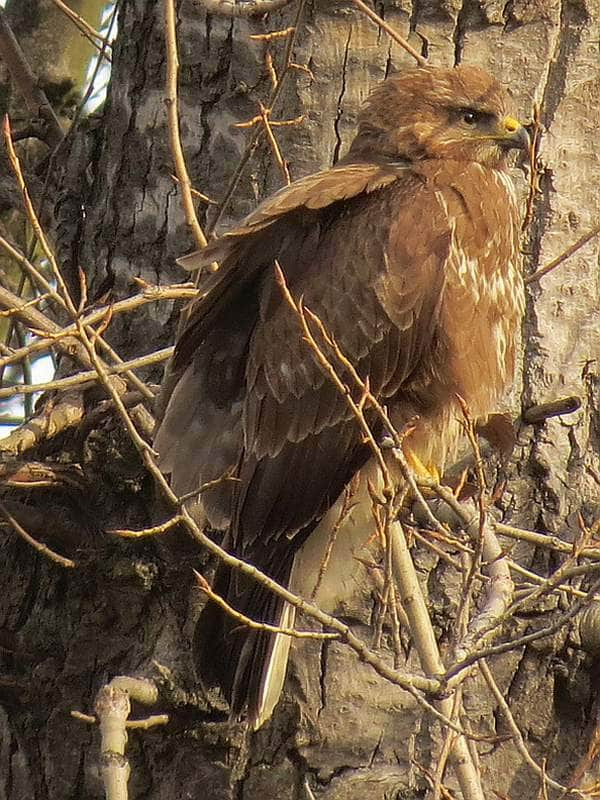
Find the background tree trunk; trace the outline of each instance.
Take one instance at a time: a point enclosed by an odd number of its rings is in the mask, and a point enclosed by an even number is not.
[[[0,669],[0,800],[56,800],[103,797],[98,774],[97,730],[71,718],[70,710],[90,712],[97,689],[116,674],[137,674],[161,680],[161,705],[172,717],[168,726],[129,734],[130,797],[163,800],[189,798],[263,800],[314,796],[328,800],[403,800],[425,796],[426,783],[417,763],[429,768],[443,740],[442,730],[406,693],[384,681],[340,642],[296,641],[283,699],[271,723],[252,737],[229,727],[198,693],[193,672],[191,640],[201,601],[191,571],[207,561],[196,545],[179,532],[141,543],[109,537],[107,529],[151,525],[165,514],[121,423],[109,413],[41,446],[31,457],[81,465],[70,486],[5,493],[5,506],[26,512],[30,530],[76,560],[77,568],[66,571],[35,552],[8,528],[1,529]],[[436,65],[480,64],[509,86],[522,117],[538,102],[545,128],[540,185],[525,239],[527,270],[533,273],[598,223],[600,207],[599,78],[600,0],[390,0],[375,3],[376,11]],[[173,258],[193,248],[174,179],[164,103],[165,65],[163,5],[149,0],[130,0],[121,5],[108,99],[99,124],[76,131],[60,157],[64,160],[83,139],[91,159],[80,200],[86,214],[69,255],[88,275],[90,300],[132,294],[134,277],[165,284],[185,279]],[[597,237],[548,275],[529,285],[520,384],[514,388],[514,411],[571,394],[581,398],[580,411],[521,429],[503,500],[504,519],[519,527],[551,532],[570,542],[600,517],[600,287]],[[178,4],[180,61],[180,114],[184,149],[194,186],[219,202],[241,159],[253,130],[231,127],[252,118],[272,90],[264,55],[270,51],[279,71],[286,44],[249,38],[294,24],[297,3],[267,16],[232,19],[206,14],[201,3],[184,0]],[[331,164],[344,152],[354,132],[359,107],[374,84],[415,62],[347,0],[308,0],[297,29],[293,61],[272,115],[277,121],[304,116],[300,124],[274,129],[293,179]],[[497,657],[490,663],[533,757],[557,780],[568,783],[593,736],[598,718],[596,662],[580,650],[577,630],[565,624],[553,635]],[[540,780],[524,762],[483,680],[477,675],[465,683],[465,708],[472,730],[492,738],[478,744],[486,795],[534,800]],[[179,307],[160,303],[114,319],[108,338],[125,358],[171,344]],[[258,200],[283,184],[269,144],[261,137],[222,216],[219,229],[251,210]],[[448,640],[458,599],[455,572],[420,546],[416,557],[442,646]],[[352,604],[339,611],[366,642],[372,637],[373,587],[365,580]],[[564,609],[553,594],[529,614],[511,621],[514,636],[547,626]],[[518,543],[519,560],[544,577],[558,567],[557,554]],[[200,203],[200,221],[208,227],[215,210]],[[527,179],[515,173],[524,201]],[[416,653],[409,652],[408,666],[418,669]],[[100,394],[85,396],[90,407]]]

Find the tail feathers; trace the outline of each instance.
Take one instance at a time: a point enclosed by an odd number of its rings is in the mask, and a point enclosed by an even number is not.
[[[291,637],[248,627],[225,612],[221,607],[209,602],[202,613],[195,632],[194,651],[198,676],[203,687],[219,686],[229,703],[233,720],[245,718],[252,730],[257,730],[270,718],[281,694],[286,675]],[[295,609],[256,581],[224,567],[219,567],[213,589],[236,610],[253,620],[282,628],[292,628],[295,620]],[[284,585],[288,584],[292,564],[280,569],[276,579]]]
[[[258,730],[271,716],[279,700],[286,677],[291,637],[284,634],[273,634],[255,630],[250,632],[244,644],[236,670],[231,701],[231,714],[237,718],[243,715],[245,708],[248,725],[254,730]],[[295,608],[283,601],[274,619],[269,624],[282,628],[292,628],[295,618]]]

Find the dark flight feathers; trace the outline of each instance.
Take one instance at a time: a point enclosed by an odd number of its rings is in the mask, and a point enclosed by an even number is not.
[[[184,333],[177,346],[173,368],[180,394],[187,383],[194,383],[195,407],[168,413],[156,441],[166,469],[177,470],[178,461],[200,465],[183,488],[188,490],[230,469],[238,480],[206,493],[202,499],[209,522],[217,528],[231,523],[225,545],[285,585],[295,552],[370,454],[346,401],[317,364],[301,334],[298,320],[284,300],[275,278],[274,260],[280,265],[292,294],[319,317],[363,378],[369,378],[371,389],[384,399],[397,393],[406,379],[433,369],[430,359],[451,234],[445,227],[426,237],[415,233],[431,224],[417,210],[428,203],[426,181],[405,165],[350,164],[305,178],[275,194],[246,219],[243,225],[182,262],[192,270],[219,260],[222,267],[204,280]],[[256,705],[260,679],[257,667],[272,637],[248,631],[226,620],[215,607],[204,613],[197,639],[211,642],[208,660],[200,656],[200,672],[219,680],[239,714],[244,704]],[[283,603],[246,578],[222,569],[217,583],[230,603],[253,618],[276,623]],[[414,241],[406,241],[405,231],[414,231]],[[215,659],[216,641],[221,642],[221,655]]]

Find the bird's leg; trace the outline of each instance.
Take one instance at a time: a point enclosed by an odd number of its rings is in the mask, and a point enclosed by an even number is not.
[[[426,478],[431,479],[438,483],[440,482],[441,476],[440,472],[436,465],[433,464],[429,465],[424,464],[423,462],[414,450],[405,445],[404,444],[403,450],[406,460],[413,471],[416,478]]]

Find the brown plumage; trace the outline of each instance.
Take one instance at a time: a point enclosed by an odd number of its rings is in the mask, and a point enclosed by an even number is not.
[[[527,133],[507,112],[505,95],[493,77],[477,68],[442,69],[427,67],[410,70],[377,86],[366,103],[349,153],[336,167],[299,180],[270,197],[238,227],[181,263],[193,269],[218,259],[222,268],[207,278],[176,349],[162,400],[165,411],[154,443],[177,494],[184,494],[230,471],[236,478],[204,493],[193,507],[199,519],[226,531],[225,546],[284,584],[309,593],[319,562],[319,535],[326,534],[344,489],[358,472],[364,493],[365,475],[373,476],[372,459],[346,401],[317,364],[276,281],[274,263],[279,263],[292,293],[317,315],[375,394],[387,405],[398,427],[418,415],[417,427],[407,440],[407,454],[428,468],[441,470],[454,455],[459,433],[456,392],[466,400],[475,418],[489,414],[512,379],[517,336],[524,305],[518,250],[518,212],[505,160],[509,148],[526,146]],[[284,678],[290,638],[245,629],[210,603],[198,623],[197,648],[201,680],[221,685],[235,716],[245,715],[256,728],[271,714]],[[245,615],[273,624],[293,625],[293,610],[250,578],[220,568],[215,589]],[[348,544],[357,530],[364,539],[369,506],[366,495],[337,536],[346,559],[321,599],[333,609],[353,570]]]

